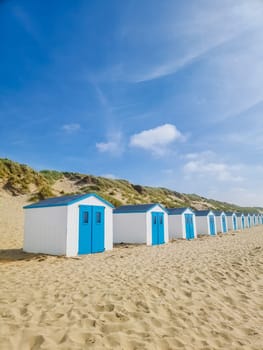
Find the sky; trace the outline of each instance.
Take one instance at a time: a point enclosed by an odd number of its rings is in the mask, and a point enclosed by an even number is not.
[[[48,169],[78,172],[128,180],[135,184],[163,187],[186,193],[195,193],[206,197],[246,206],[263,206],[263,0],[187,0],[125,0],[75,0],[40,1],[28,0],[0,0],[0,157],[27,164],[37,170]]]

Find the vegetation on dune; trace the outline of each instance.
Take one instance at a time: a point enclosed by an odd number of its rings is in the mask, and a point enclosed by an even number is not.
[[[48,183],[52,185],[53,184],[60,179],[63,178],[63,174],[61,172],[53,170],[42,170],[39,172],[48,182]]]
[[[0,159],[0,179],[2,183],[4,189],[9,192],[13,195],[27,194],[31,192],[33,188],[36,189],[40,188],[45,185],[46,185],[46,181],[44,177],[38,172],[26,165],[17,163],[12,161],[8,159]]]
[[[46,185],[42,187],[35,193],[30,197],[30,201],[36,202],[37,201],[45,199],[50,197],[54,197],[55,195],[50,187],[51,186]]]
[[[214,209],[228,211],[237,211],[247,213],[263,212],[263,208],[256,207],[254,208],[248,208],[240,207],[236,205],[218,201],[193,194],[187,194],[181,193],[164,188],[158,188],[136,184],[132,184],[126,180],[122,179],[111,179],[98,176],[83,174],[72,172],[61,172],[54,170],[42,170],[38,172],[26,165],[0,158],[0,186],[6,191],[14,195],[29,194],[29,200],[34,201],[41,200],[49,197],[77,193],[89,193],[94,192],[103,197],[110,202],[116,207],[123,204],[153,203],[158,202],[167,207],[190,207],[194,209]],[[56,186],[61,180],[66,183],[70,183],[73,190],[69,194],[63,187],[56,191]]]

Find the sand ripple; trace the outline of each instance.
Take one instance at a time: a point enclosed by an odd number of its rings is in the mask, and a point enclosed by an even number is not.
[[[242,232],[214,237],[207,237],[190,242],[178,241],[159,247],[133,246],[120,246],[111,252],[78,258],[58,258],[49,256],[24,254],[21,250],[21,236],[12,235],[13,249],[5,233],[1,233],[0,244],[0,349],[124,349],[138,350],[149,349],[208,349],[246,349],[263,350],[263,227],[256,227]]]

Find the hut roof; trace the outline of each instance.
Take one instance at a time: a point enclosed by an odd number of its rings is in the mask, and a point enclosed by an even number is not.
[[[209,213],[214,214],[213,211],[209,210],[195,210],[195,215],[198,216],[207,216]]]
[[[100,200],[110,207],[114,208],[114,206],[110,203],[94,193],[91,193],[87,194],[79,194],[56,197],[53,197],[40,201],[39,202],[24,206],[23,208],[26,209],[37,208],[48,207],[61,206],[65,206],[70,205],[83,199],[93,196]]]
[[[167,209],[169,215],[178,215],[182,214],[187,210],[189,210],[193,212],[194,213],[190,208],[186,207],[181,207],[183,208],[171,208]]]
[[[117,208],[115,208],[113,212],[116,213],[142,213],[146,212],[150,210],[157,205],[158,206],[165,211],[167,210],[164,207],[158,203],[151,203],[149,204],[144,204],[128,205],[124,205],[120,206]]]

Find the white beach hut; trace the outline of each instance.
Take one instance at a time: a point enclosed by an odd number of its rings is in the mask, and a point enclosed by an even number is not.
[[[157,245],[167,243],[169,239],[168,232],[168,216],[164,207],[157,203],[150,204],[124,205],[113,210],[113,239],[114,243],[135,243],[151,245]]]
[[[236,213],[232,212],[227,212],[226,215],[228,228],[231,230],[235,230],[234,231],[238,229],[237,217]]]
[[[196,229],[195,214],[190,208],[170,208],[172,209],[167,209],[168,213],[169,231],[169,238],[172,239],[180,238],[187,239],[192,239],[197,237]]]
[[[248,213],[245,217],[246,227],[250,228],[252,224],[252,219],[250,214]]]
[[[226,214],[222,211],[213,211],[214,215],[215,215],[216,223],[217,233],[227,233],[228,231],[227,221]]]
[[[216,222],[215,216],[212,210],[195,210],[196,229],[197,233],[197,234],[204,235],[217,235]]]
[[[245,227],[245,217],[243,213],[238,213],[236,214],[237,218],[237,224],[240,229],[245,229],[246,225]]]
[[[251,214],[251,226],[255,226],[256,224],[256,219],[255,214]]]
[[[57,255],[75,256],[79,254],[85,254],[101,252],[105,250],[110,250],[113,246],[113,228],[112,215],[113,207],[111,204],[95,194],[79,194],[67,196],[51,198],[24,207],[25,218],[24,237],[24,244],[23,249],[27,252]]]

